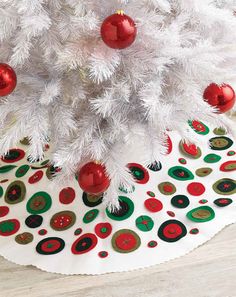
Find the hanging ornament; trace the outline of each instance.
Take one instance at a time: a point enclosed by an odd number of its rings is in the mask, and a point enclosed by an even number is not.
[[[106,173],[106,169],[104,165],[98,163],[92,162],[85,164],[80,170],[78,174],[78,181],[80,186],[83,191],[89,194],[93,194],[95,195],[103,193],[106,191],[110,184],[110,182],[109,178]]]
[[[129,17],[130,16],[125,15],[123,11],[119,10],[121,11],[117,11],[117,13],[110,16],[105,19],[102,25],[101,30],[101,35],[103,40],[105,44],[111,48],[116,49],[124,49],[128,47],[135,41],[137,33],[137,29],[134,20]]]
[[[0,96],[6,96],[12,93],[15,88],[17,83],[17,79],[15,71],[8,65],[3,63],[0,63]]]
[[[217,112],[221,113],[224,113],[232,109],[234,105],[236,100],[235,93],[234,89],[229,85],[225,84],[219,85],[212,83],[206,89],[203,96],[205,100],[206,101],[212,106],[217,107],[219,111]]]

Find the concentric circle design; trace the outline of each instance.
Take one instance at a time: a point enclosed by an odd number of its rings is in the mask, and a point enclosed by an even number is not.
[[[112,240],[112,246],[114,250],[120,253],[128,253],[133,252],[139,248],[141,243],[141,240],[137,233],[134,232],[134,231],[127,229],[123,229],[118,231],[113,235]]]
[[[42,240],[37,244],[36,249],[37,252],[42,255],[52,255],[56,254],[60,252],[64,249],[65,245],[65,244],[64,240],[58,237],[49,237]]]
[[[146,199],[144,203],[146,209],[151,212],[155,213],[161,211],[163,209],[163,205],[161,201],[155,198],[148,198],[150,199]]]
[[[200,177],[205,177],[209,175],[213,172],[213,169],[212,169],[208,167],[202,167],[204,168],[200,168],[196,170],[196,175]]]
[[[8,154],[1,158],[1,160],[5,163],[14,163],[19,161],[23,159],[25,155],[25,152],[23,150],[19,149],[12,149],[10,150],[9,150]]]
[[[220,170],[223,172],[229,172],[236,171],[236,160],[231,160],[233,161],[228,161],[224,163],[220,166]]]
[[[187,230],[184,224],[177,220],[168,220],[161,225],[158,231],[158,237],[164,241],[172,243],[177,241],[186,236],[187,234]]]
[[[127,219],[133,214],[134,210],[134,203],[128,198],[123,196],[119,196],[119,201],[120,207],[119,209],[114,211],[115,212],[110,212],[107,208],[106,211],[107,216],[113,220],[118,221],[126,220]]]
[[[104,258],[108,257],[108,252],[106,251],[100,251],[98,254],[98,255],[100,258]]]
[[[12,182],[7,188],[5,194],[5,202],[9,204],[16,204],[21,202],[24,200],[26,192],[26,188],[24,183],[20,181],[14,181],[16,182]]]
[[[218,200],[217,198],[214,202],[214,204],[218,206],[219,207],[225,207],[231,204],[232,202],[233,204],[233,200],[228,198],[219,198]]]
[[[205,222],[207,222],[213,220],[215,217],[215,213],[213,209],[211,207],[207,206],[202,206],[197,208],[196,208],[192,210],[187,213],[187,218],[192,221],[200,223]]]
[[[232,179],[227,178],[223,178],[218,181],[213,185],[213,189],[217,194],[224,195],[232,195],[236,193],[236,181]]]
[[[190,183],[187,187],[187,191],[188,191],[190,195],[195,196],[200,196],[204,194],[205,190],[206,190],[204,185],[202,183],[196,182],[192,182],[194,183]]]
[[[51,196],[47,193],[42,191],[34,194],[29,200],[26,207],[28,212],[32,214],[41,214],[47,211],[51,208],[52,202]]]
[[[180,147],[180,151],[186,156],[190,158],[197,159],[199,159],[201,157],[202,153],[200,148],[193,144],[188,144],[185,142],[181,141],[179,147]]]
[[[205,135],[209,134],[210,130],[208,126],[207,126],[203,123],[199,121],[195,120],[188,122],[190,127],[197,133],[201,135]]]
[[[103,200],[103,194],[96,195],[90,194],[88,194],[84,192],[82,196],[83,201],[86,206],[91,207],[95,207],[101,204]]]
[[[174,196],[171,200],[171,204],[175,207],[178,208],[183,209],[189,206],[190,202],[188,197],[184,195],[178,195]]]
[[[220,151],[229,149],[233,144],[233,142],[230,138],[223,136],[219,137],[215,137],[210,139],[210,146],[212,150],[215,150]]]
[[[4,236],[4,237],[13,235],[13,234],[17,233],[20,228],[20,222],[16,219],[9,219],[0,222],[0,236]]]
[[[172,195],[176,192],[176,188],[174,184],[170,182],[162,182],[164,183],[160,183],[158,186],[159,191],[164,195]]]
[[[215,163],[219,162],[222,158],[222,157],[216,154],[209,154],[205,156],[204,159],[205,162],[211,164],[211,163]]]
[[[144,232],[147,232],[152,230],[154,226],[154,222],[152,218],[148,216],[144,215],[143,216],[139,216],[136,220],[136,225],[138,229]]]
[[[198,228],[194,228],[190,230],[189,233],[193,235],[195,235],[199,234],[199,229]]]
[[[39,215],[31,215],[27,217],[25,221],[26,226],[30,227],[28,228],[34,228],[32,229],[40,227],[43,221],[43,217]]]
[[[74,189],[70,187],[65,187],[67,188],[64,188],[60,191],[59,196],[59,200],[62,204],[66,204],[66,205],[70,204],[74,201],[75,197],[76,196],[75,191]]]
[[[72,253],[76,255],[80,255],[86,253],[90,251],[96,247],[98,241],[96,236],[95,235],[91,233],[87,233],[79,237],[73,244],[71,249]]]
[[[26,245],[32,242],[34,237],[33,238],[33,234],[28,232],[24,232],[24,233],[19,234],[15,237],[15,241],[19,244],[24,245]]]
[[[76,216],[74,212],[70,211],[62,211],[53,215],[53,216],[50,221],[50,225],[52,229],[58,231],[62,231],[66,230],[70,228],[74,225],[76,220]]]
[[[158,245],[157,241],[152,240],[150,241],[149,241],[147,246],[150,248],[154,248]]]
[[[137,163],[129,163],[127,166],[130,171],[131,172],[133,176],[135,181],[140,184],[146,184],[149,180],[149,174],[147,170],[141,165]]]
[[[175,179],[180,181],[193,180],[194,178],[194,176],[191,171],[186,168],[185,168],[181,166],[176,166],[171,168],[170,168],[168,172],[169,176]]]
[[[104,222],[106,223],[100,223],[95,226],[95,232],[98,237],[102,239],[104,239],[110,236],[110,235],[112,231],[112,225],[110,223]]]
[[[15,175],[17,178],[20,178],[26,175],[30,168],[30,166],[28,165],[23,165],[19,167],[16,172]]]
[[[83,220],[83,222],[86,224],[90,223],[96,219],[99,213],[99,210],[98,209],[94,209],[89,211],[84,215]]]

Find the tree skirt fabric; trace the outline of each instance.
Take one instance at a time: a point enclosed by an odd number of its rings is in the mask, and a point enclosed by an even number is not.
[[[110,272],[118,272],[147,267],[184,255],[210,239],[225,226],[236,221],[236,147],[232,137],[219,128],[212,129],[200,122],[195,121],[188,123],[193,131],[201,135],[202,143],[199,147],[181,142],[181,137],[176,133],[170,132],[168,155],[164,157],[162,163],[157,163],[145,168],[137,159],[130,159],[129,167],[137,181],[132,192],[127,193],[126,189],[120,189],[120,211],[112,213],[107,210],[102,203],[102,196],[92,196],[82,192],[76,179],[66,186],[57,186],[51,181],[55,168],[50,167],[50,150],[46,153],[47,157],[43,162],[32,164],[26,159],[27,139],[24,139],[18,147],[11,150],[7,156],[0,161],[0,254],[11,261],[23,265],[33,265],[46,271],[67,274],[100,274]]]

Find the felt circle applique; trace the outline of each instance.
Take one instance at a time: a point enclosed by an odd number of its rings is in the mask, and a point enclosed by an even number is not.
[[[188,207],[188,206],[190,203],[189,198],[187,196],[183,195],[178,195],[174,196],[171,200],[171,203],[174,207],[183,209],[184,208]]]
[[[66,230],[70,228],[74,225],[76,220],[76,216],[74,212],[70,211],[62,211],[53,215],[53,216],[50,221],[50,225],[52,229],[58,231],[62,231]]]
[[[83,220],[83,222],[86,224],[90,223],[96,219],[99,213],[99,210],[98,209],[94,209],[89,211],[84,215]]]
[[[7,220],[0,222],[0,236],[9,236],[15,234],[20,228],[20,222],[16,219],[10,219],[8,220]]]
[[[6,216],[9,212],[9,207],[5,206],[0,206],[0,218]]]
[[[108,217],[112,219],[117,221],[121,221],[126,219],[130,217],[133,213],[134,209],[134,203],[128,198],[123,196],[119,196],[119,201],[120,207],[119,209],[114,211],[115,212],[111,212],[107,209],[106,208],[106,213]]]
[[[112,240],[112,246],[114,250],[120,253],[128,253],[132,252],[136,250],[140,247],[141,241],[140,237],[134,231],[127,229],[123,229],[118,231],[113,235]]]
[[[17,167],[16,165],[4,165],[6,166],[1,166],[0,169],[0,174],[3,174],[9,172]]]
[[[187,160],[184,158],[179,158],[179,160],[178,160],[180,164],[186,165],[187,164]]]
[[[156,161],[152,163],[153,164],[148,165],[148,169],[150,169],[152,171],[157,172],[161,170],[162,169],[162,165],[161,162],[158,162]]]
[[[154,248],[158,245],[157,241],[152,240],[148,242],[147,246],[150,248]]]
[[[60,252],[64,249],[65,245],[65,243],[63,239],[56,237],[49,237],[42,240],[38,243],[36,247],[36,251],[40,254],[45,255],[51,255],[56,254]]]
[[[171,168],[170,168],[168,172],[169,176],[177,180],[184,181],[190,180],[194,179],[194,176],[191,171],[186,168],[185,168],[181,166],[176,166]]]
[[[7,154],[3,157],[0,159],[5,163],[14,163],[19,161],[24,158],[25,154],[25,152],[23,150],[19,149],[13,149],[9,150],[8,154]]]
[[[211,207],[207,206],[203,206],[196,208],[188,212],[187,215],[188,219],[190,219],[192,221],[202,223],[200,222],[205,222],[213,220],[215,217],[215,213],[213,209]]]
[[[236,162],[235,160],[233,161],[234,160],[223,163],[220,167],[220,170],[224,172],[227,172],[236,171]]]
[[[200,168],[196,170],[196,175],[200,177],[205,177],[211,174],[213,171],[212,169],[207,167],[202,167],[204,168]]]
[[[76,194],[75,195],[75,190],[73,188],[69,187],[65,188],[64,188],[60,191],[59,196],[59,200],[62,204],[66,204],[66,205],[70,204],[74,201]]]
[[[30,177],[29,178],[28,180],[29,184],[33,184],[38,182],[42,179],[44,172],[41,170],[39,170],[36,172]]]
[[[213,185],[213,189],[217,194],[224,195],[232,195],[236,193],[236,181],[231,179],[225,178],[223,179],[221,179],[218,181]]]
[[[176,188],[175,185],[169,182],[164,182],[160,184],[159,183],[158,188],[159,190],[162,194],[167,195],[171,195],[175,193],[176,192]]]
[[[204,161],[207,163],[215,163],[219,162],[222,158],[222,157],[216,154],[207,154],[209,155],[205,156]]]
[[[202,154],[201,149],[195,145],[193,144],[188,144],[185,142],[181,141],[179,147],[180,145],[180,149],[183,154],[191,158],[196,159],[200,158]]]
[[[143,215],[143,216],[138,217],[136,220],[136,225],[138,229],[144,232],[147,232],[152,230],[154,226],[154,221],[148,216]]]
[[[74,231],[74,235],[78,236],[79,235],[83,232],[82,228],[78,228]]]
[[[195,196],[202,196],[200,195],[204,194],[205,190],[206,190],[203,184],[196,182],[192,182],[194,183],[190,183],[187,187],[187,189],[190,195]]]
[[[231,152],[230,150],[227,154],[227,156],[235,156],[236,154],[236,152],[231,150]]]
[[[193,120],[194,121],[190,121],[188,122],[190,127],[197,133],[201,135],[207,135],[210,131],[210,130],[206,125],[199,121]]]
[[[229,205],[233,202],[233,200],[228,198],[219,198],[220,199],[216,199],[214,202],[214,204],[218,206],[219,207],[225,207]]]
[[[43,221],[43,217],[39,215],[31,215],[27,217],[25,221],[26,226],[28,226],[30,228],[38,228],[40,225],[41,227],[41,225]]]
[[[100,258],[104,258],[108,257],[108,252],[106,251],[102,251],[98,253],[98,255]]]
[[[146,184],[149,180],[149,174],[147,170],[141,165],[136,163],[129,163],[127,166],[132,174],[134,178],[135,181],[140,184]]]
[[[147,210],[154,213],[161,211],[163,209],[163,205],[161,201],[155,198],[150,198],[145,200],[144,204]]]
[[[4,192],[2,187],[0,185],[0,199],[2,197]]]
[[[112,225],[109,223],[100,223],[95,226],[95,232],[98,237],[104,239],[110,236],[110,235],[112,231]]]
[[[79,237],[73,244],[71,250],[73,254],[78,255],[86,253],[90,251],[96,247],[98,241],[96,235],[95,235],[91,233],[87,233]]]
[[[14,181],[16,182],[12,182],[7,188],[5,194],[5,202],[9,204],[16,204],[21,202],[24,200],[26,192],[26,188],[24,183],[20,181]]]
[[[227,134],[226,130],[222,127],[218,128],[216,128],[213,130],[214,134],[219,136],[223,136]]]
[[[31,243],[33,240],[33,234],[32,234],[28,232],[24,232],[24,233],[19,234],[15,237],[15,241],[19,244],[24,245]]]
[[[30,167],[29,165],[23,165],[19,167],[16,172],[15,175],[17,178],[20,178],[24,176],[29,171]]]
[[[89,207],[95,207],[101,204],[103,199],[103,194],[97,195],[90,194],[83,192],[82,199],[85,205]]]
[[[195,235],[199,234],[199,229],[198,228],[194,228],[190,230],[189,233],[193,235]]]
[[[27,203],[27,205],[26,207],[28,212],[32,214],[41,214],[49,210],[52,204],[52,200],[49,194],[45,192],[37,192],[31,197]]]
[[[170,243],[175,242],[186,236],[187,232],[187,230],[184,224],[179,221],[175,220],[168,220],[161,225],[158,231],[158,234],[159,238],[163,240],[163,241],[170,242]]]
[[[212,150],[219,150],[219,151],[228,149],[233,145],[233,141],[230,138],[222,136],[223,137],[217,137],[210,139],[210,146]]]

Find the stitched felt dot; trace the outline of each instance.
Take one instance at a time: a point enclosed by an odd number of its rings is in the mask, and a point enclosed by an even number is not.
[[[159,191],[164,195],[171,195],[175,193],[176,192],[176,188],[175,185],[169,182],[162,182],[164,183],[160,183],[158,186]]]
[[[173,217],[175,217],[175,213],[172,211],[167,211],[168,216]]]
[[[220,171],[225,172],[229,172],[236,171],[236,160],[231,160],[233,161],[228,161],[224,163],[220,166]]]
[[[187,160],[183,158],[179,158],[179,160],[178,160],[180,164],[186,165],[187,164]]]
[[[148,242],[147,246],[150,248],[154,248],[158,245],[157,241],[152,240]]]
[[[153,198],[154,196],[155,198],[155,193],[151,191],[149,191],[148,190],[147,195]]]
[[[99,210],[98,209],[94,209],[89,211],[84,215],[83,220],[83,222],[86,224],[90,223],[96,219],[99,213]]]
[[[34,184],[40,181],[42,178],[44,174],[45,173],[41,170],[38,170],[38,171],[34,173],[30,178],[29,176],[28,183],[30,184]]]
[[[47,234],[47,230],[46,229],[42,229],[38,231],[38,234],[42,236],[43,236]]]
[[[23,159],[25,155],[25,152],[23,150],[19,149],[10,149],[8,153],[8,154],[1,158],[1,160],[5,163],[14,163],[19,161]]]
[[[62,211],[53,215],[50,221],[50,225],[52,229],[58,231],[62,231],[66,230],[70,228],[74,225],[76,220],[76,216],[74,212],[70,211]]]
[[[204,199],[201,199],[199,202],[199,204],[204,204],[208,203],[208,200]]]
[[[147,170],[141,165],[137,163],[129,163],[127,166],[133,176],[135,181],[140,184],[146,184],[149,180],[149,174]]]
[[[0,217],[5,217],[9,212],[9,207],[5,206],[0,206]]]
[[[206,190],[204,185],[202,183],[194,182],[192,183],[190,183],[187,187],[187,191],[188,191],[190,195],[195,196],[202,196],[200,195],[204,194],[205,190]]]
[[[82,233],[82,228],[78,228],[74,231],[74,235],[78,236],[79,235]]]
[[[10,236],[16,233],[17,233],[20,228],[20,222],[16,219],[10,219],[0,222],[0,236]]]
[[[207,206],[203,206],[196,208],[192,210],[187,213],[187,218],[191,220],[192,221],[201,223],[203,222],[207,222],[213,220],[215,217],[215,213],[213,209],[211,207]]]
[[[140,247],[141,243],[141,240],[137,233],[134,232],[134,231],[127,229],[123,229],[118,231],[113,235],[112,240],[112,246],[114,250],[120,253],[128,253],[132,252],[136,250]]]
[[[213,185],[213,189],[217,194],[224,195],[232,195],[236,193],[236,181],[232,179],[226,178],[224,178],[219,180]]]
[[[28,165],[23,165],[19,167],[16,172],[15,175],[17,178],[20,178],[26,175],[30,168],[30,166]]]
[[[184,224],[177,220],[168,220],[161,225],[158,231],[158,234],[159,238],[163,240],[163,241],[170,242],[170,243],[175,242],[186,236],[187,232],[187,230]]]
[[[95,248],[98,242],[96,235],[95,235],[91,233],[86,233],[78,238],[73,244],[71,248],[72,253],[76,255],[80,255],[88,252]]]
[[[229,156],[235,156],[236,154],[236,152],[231,150],[232,151],[230,151],[226,154]]]
[[[45,255],[52,255],[56,254],[60,252],[64,249],[65,245],[65,243],[63,239],[56,237],[49,237],[42,240],[38,243],[36,247],[36,251],[40,254]]]
[[[187,196],[183,195],[178,195],[174,196],[171,200],[171,203],[174,207],[182,209],[188,207],[188,206],[190,203],[189,198]]]
[[[222,158],[222,157],[216,154],[209,154],[204,157],[204,161],[207,163],[215,163],[219,162]]]
[[[228,198],[219,198],[218,200],[217,198],[214,202],[214,204],[218,206],[219,207],[225,207],[231,204],[232,202],[233,204],[233,200]]]
[[[228,149],[233,145],[233,141],[230,138],[223,136],[219,137],[217,137],[211,138],[209,142],[210,142],[210,147],[213,151],[214,150],[220,151]]]
[[[41,225],[43,221],[43,217],[39,215],[32,215],[28,216],[25,220],[26,227],[27,225],[30,228],[38,228],[40,225],[41,227]]]
[[[200,168],[196,170],[196,175],[200,177],[205,177],[209,175],[213,172],[213,169],[212,169],[208,167],[202,167],[204,168]]]
[[[74,201],[75,197],[76,196],[75,191],[74,189],[70,187],[65,187],[67,188],[64,188],[60,191],[59,195],[59,199],[60,203],[65,204],[67,205],[72,203]]]
[[[209,127],[207,126],[203,123],[199,121],[195,120],[188,122],[190,127],[198,134],[203,135],[207,135],[210,131]]]
[[[191,235],[195,235],[199,234],[199,229],[198,228],[194,228],[189,231],[189,232]]]
[[[112,212],[110,212],[107,208],[106,211],[107,216],[113,220],[118,221],[126,220],[127,219],[133,214],[134,210],[134,203],[128,198],[123,196],[119,196],[119,209],[115,210]]]
[[[33,234],[28,232],[24,232],[24,233],[19,234],[15,237],[15,241],[19,244],[24,245],[26,245],[32,242],[34,237],[33,238]]]
[[[9,204],[16,204],[21,202],[24,200],[26,192],[26,188],[24,183],[20,181],[14,181],[16,182],[12,182],[7,188],[5,194],[5,202]]]
[[[40,214],[44,213],[50,209],[52,204],[52,200],[50,195],[47,193],[42,191],[36,193],[31,197],[27,203],[26,207],[28,212],[32,214]]]
[[[144,204],[147,210],[154,213],[161,211],[163,209],[163,205],[161,201],[157,199],[153,198],[150,198],[145,200]]]
[[[102,258],[107,258],[108,256],[108,252],[106,251],[100,251],[98,254],[99,257]]]
[[[95,226],[95,232],[98,237],[102,239],[104,239],[110,236],[110,235],[112,231],[112,225],[110,223],[104,222],[106,223],[100,223]]]
[[[144,215],[143,216],[139,216],[136,220],[136,225],[138,229],[144,232],[147,232],[152,230],[154,226],[154,222],[151,217]]]
[[[173,178],[180,181],[185,181],[194,179],[194,176],[191,171],[186,168],[185,168],[181,166],[176,166],[171,168],[170,168],[168,172],[168,175]]]

